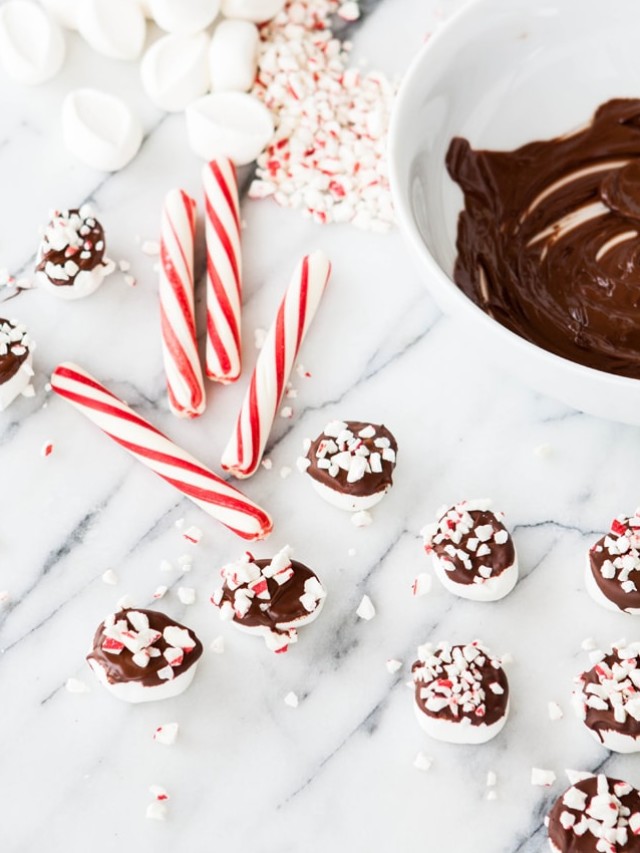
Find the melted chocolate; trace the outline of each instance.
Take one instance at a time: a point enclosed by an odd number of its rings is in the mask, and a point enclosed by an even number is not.
[[[367,497],[389,489],[393,485],[392,475],[397,462],[381,459],[381,471],[377,473],[372,471],[366,473],[359,479],[353,482],[348,482],[348,471],[340,468],[334,477],[330,474],[328,469],[318,467],[319,459],[317,455],[321,443],[336,440],[323,432],[312,443],[307,454],[307,458],[311,464],[306,471],[312,478],[330,488],[341,493],[358,497]],[[357,438],[360,431],[370,427],[375,428],[375,435],[369,438],[362,438],[360,443],[365,445],[370,453],[381,453],[381,449],[375,445],[376,439],[387,439],[390,447],[396,455],[398,447],[395,437],[384,425],[378,425],[357,421],[345,421],[349,431]]]
[[[29,353],[29,347],[19,341],[13,344],[7,344],[8,350],[6,354],[0,356],[0,384],[4,384],[16,375],[23,363],[27,360]],[[5,324],[13,328],[17,325],[11,321],[0,317],[0,332]],[[11,350],[15,347],[22,348],[25,352],[17,354]]]
[[[246,627],[265,627],[277,634],[287,634],[289,630],[277,627],[310,616],[310,611],[305,608],[300,600],[305,591],[305,582],[311,578],[317,578],[314,572],[303,564],[295,560],[291,560],[293,574],[290,579],[280,584],[272,577],[266,579],[270,597],[267,601],[254,596],[245,615],[241,617],[236,613],[232,620]],[[234,605],[234,591],[225,583],[222,588],[221,606],[226,600]],[[263,569],[269,565],[271,561],[267,559],[254,560],[257,567]]]
[[[498,321],[522,337],[558,355],[587,366],[625,376],[640,378],[640,100],[612,100],[598,109],[590,125],[578,132],[546,141],[533,142],[510,152],[474,151],[466,139],[454,138],[446,158],[447,169],[465,193],[465,209],[459,216],[454,280],[467,296]]]
[[[170,646],[162,636],[152,644],[162,653],[158,656],[151,658],[145,667],[138,666],[133,660],[133,653],[124,647],[119,654],[111,654],[102,649],[106,638],[104,631],[104,622],[97,629],[94,639],[92,650],[86,660],[93,660],[103,668],[110,683],[124,683],[135,681],[149,687],[165,684],[166,680],[158,677],[158,671],[166,667],[168,663],[163,654]],[[135,611],[145,614],[149,620],[149,628],[161,633],[168,627],[175,627],[188,631],[193,641],[193,649],[184,649],[184,661],[178,666],[173,667],[175,678],[190,668],[202,655],[203,647],[193,631],[159,612],[134,608],[126,608],[115,614],[115,621],[126,619],[128,612]]]
[[[576,834],[572,828],[564,829],[560,821],[561,815],[566,812],[573,816],[577,825],[584,816],[588,817],[587,812],[572,808],[563,803],[564,793],[555,803],[549,815],[548,834],[553,848],[561,853],[598,853],[598,846],[599,839],[588,830],[581,835]],[[593,776],[579,782],[572,786],[587,795],[586,809],[588,809],[592,800],[598,792],[598,777]],[[640,791],[632,787],[630,792],[618,797],[623,807],[629,810],[629,814],[634,814],[640,810]],[[629,829],[627,841],[624,845],[617,845],[611,848],[618,853],[637,853],[640,849],[640,841]],[[616,779],[607,777],[609,791],[613,792],[616,785],[625,784]]]
[[[77,277],[81,271],[91,271],[97,267],[105,264],[105,240],[103,227],[94,216],[82,217],[79,209],[72,209],[57,214],[48,227],[40,249],[39,258],[36,270],[44,273],[52,284],[56,286],[73,286]],[[47,236],[55,221],[69,220],[75,223],[76,227],[69,226],[69,232],[70,242],[62,248],[53,248],[47,240]],[[57,267],[64,267],[68,261],[72,261],[77,267],[77,271],[65,278],[58,278],[49,274],[46,266],[51,263]]]
[[[415,701],[422,712],[433,718],[459,723],[464,719],[477,726],[484,724],[489,726],[504,718],[509,702],[509,687],[506,673],[496,660],[491,658],[486,649],[480,648],[481,654],[472,661],[469,668],[484,696],[482,704],[477,710],[466,712],[459,705],[457,714],[448,704],[438,712],[427,708],[426,700],[422,695],[422,689],[432,683],[448,679],[446,668],[449,664],[443,660],[440,672],[427,679],[424,678],[425,673],[420,671],[425,667],[425,661],[417,660],[412,666],[415,684]],[[443,651],[439,648],[434,651],[434,657],[442,659]],[[503,693],[496,693],[489,685],[497,685],[502,689]],[[463,650],[465,646],[451,646],[451,654],[457,649]]]
[[[605,711],[591,707],[585,706],[586,717],[584,721],[586,726],[599,736],[599,740],[603,740],[601,731],[614,731],[635,738],[640,737],[640,721],[635,720],[628,712],[624,722],[616,722],[613,705],[607,701],[608,707]],[[598,668],[611,669],[614,664],[619,664],[622,660],[615,649],[600,662],[580,676],[581,688],[584,695],[580,698],[586,700],[590,695],[588,685],[595,685],[600,686],[601,680],[597,672]],[[627,690],[628,698],[632,698],[633,694],[637,694],[636,689],[630,681]],[[638,658],[634,658],[637,667]]]

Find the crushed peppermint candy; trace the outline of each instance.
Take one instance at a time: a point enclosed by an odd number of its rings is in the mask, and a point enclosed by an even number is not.
[[[86,683],[80,679],[72,677],[67,679],[65,686],[66,690],[70,693],[75,694],[81,694],[90,692],[90,689]]]
[[[497,775],[495,771],[491,770],[487,772],[486,781],[486,787],[495,787],[497,784]]]
[[[418,752],[414,760],[413,765],[415,768],[423,772],[427,772],[431,767],[433,763],[433,759],[421,752]]]
[[[402,668],[402,661],[395,659],[388,659],[386,662],[386,669],[390,674],[394,674]]]
[[[225,644],[224,637],[218,636],[211,642],[209,647],[211,651],[217,654],[223,654],[225,650]]]
[[[176,721],[171,723],[168,723],[158,726],[154,732],[153,739],[157,742],[169,746],[175,743],[178,735],[179,725]]]
[[[164,821],[166,820],[167,812],[167,807],[166,802],[155,800],[148,804],[145,814],[147,819],[153,820]]]
[[[177,592],[180,602],[185,605],[193,605],[196,600],[196,589],[189,587],[179,587]]]
[[[531,769],[531,783],[533,786],[550,787],[555,783],[557,778],[555,773],[551,770],[536,768],[535,767]]]
[[[548,703],[548,716],[551,721],[558,721],[562,719],[564,715],[563,711],[559,704],[553,700]]]
[[[102,580],[105,584],[110,585],[116,585],[119,581],[118,575],[116,573],[113,569],[107,569],[102,575]]]
[[[351,521],[354,526],[358,528],[362,528],[370,526],[373,522],[373,517],[369,511],[365,510],[361,510],[353,513],[351,517]]]
[[[271,110],[276,128],[273,139],[258,159],[256,177],[248,192],[253,199],[272,198],[282,206],[299,209],[319,223],[348,222],[359,228],[381,232],[392,227],[394,217],[386,163],[387,132],[396,87],[380,72],[364,73],[348,66],[350,45],[335,38],[331,29],[331,19],[336,13],[351,22],[359,16],[359,5],[352,0],[294,0],[261,29],[257,79],[252,92]]]
[[[53,442],[48,441],[44,443],[41,449],[41,455],[45,458],[49,457],[53,453],[54,447]]]
[[[512,540],[502,521],[504,514],[491,511],[491,500],[461,501],[450,507],[443,507],[437,512],[437,522],[422,529],[426,554],[433,554],[455,582],[483,584],[511,568],[515,561],[515,552]]]
[[[640,607],[640,507],[633,516],[620,515],[613,520],[609,533],[600,539],[590,550],[589,555],[591,568],[596,582],[605,596],[622,609],[626,607]],[[615,597],[619,590],[623,593],[623,604],[619,604]]]
[[[614,730],[621,734],[628,732],[630,737],[640,737],[640,642],[629,643],[621,642],[613,645],[611,651],[603,656],[592,668],[575,679],[572,700],[580,719],[603,740],[607,730]]]
[[[291,691],[284,697],[284,703],[288,706],[292,708],[297,708],[299,704],[299,698],[295,692]]]
[[[432,587],[432,577],[426,573],[419,573],[414,580],[411,587],[413,597],[421,597],[429,593]]]
[[[362,619],[368,621],[372,620],[376,614],[375,608],[369,596],[365,594],[362,598],[360,603],[356,611],[357,616]]]
[[[189,542],[193,544],[198,544],[201,540],[203,535],[203,531],[199,527],[195,526],[191,526],[182,533],[183,537]]]

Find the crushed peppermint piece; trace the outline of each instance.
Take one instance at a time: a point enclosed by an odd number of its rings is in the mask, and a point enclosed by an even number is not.
[[[145,240],[141,245],[141,251],[145,254],[149,256],[158,256],[160,253],[160,245],[158,241],[152,240]]]
[[[369,527],[373,522],[373,518],[371,514],[366,510],[362,510],[352,514],[351,519],[353,525],[358,528]]]
[[[374,618],[376,614],[375,608],[369,596],[365,594],[362,599],[356,611],[357,616],[362,619],[368,621]]]
[[[202,530],[196,526],[191,526],[182,533],[183,537],[188,541],[193,544],[197,544],[201,541],[203,534]]]
[[[413,597],[421,597],[429,593],[432,587],[432,577],[426,573],[420,573],[414,580],[411,587]]]
[[[415,768],[423,772],[427,772],[431,767],[433,763],[433,759],[421,752],[418,752],[414,760],[413,765]]]
[[[297,708],[299,704],[299,699],[296,693],[291,690],[284,698],[284,703],[288,706],[292,708]]]
[[[556,775],[553,771],[534,767],[531,770],[531,783],[533,786],[548,787],[552,786],[556,780]]]
[[[157,742],[168,746],[173,745],[176,741],[179,729],[179,724],[175,722],[163,724],[157,727],[153,735],[153,739]]]
[[[41,449],[41,455],[46,458],[52,454],[54,447],[53,442],[48,441],[44,443]]]
[[[349,557],[353,557],[357,555],[357,549],[352,547],[348,549],[347,553]]]
[[[118,600],[117,605],[117,609],[124,609],[129,608],[133,606],[133,602],[132,598],[129,594],[125,594]]]
[[[287,466],[283,466],[280,470],[280,475],[281,479],[286,479],[290,476],[292,472],[291,468]]]
[[[271,470],[273,466],[273,464],[272,460],[268,458],[264,458],[261,462],[262,467],[266,470]]]
[[[165,585],[159,585],[155,590],[152,596],[154,600],[159,600],[163,598],[166,594],[169,588]]]
[[[33,398],[35,395],[35,391],[34,387],[31,384],[27,386],[22,390],[21,395],[26,398]]]
[[[162,572],[169,572],[173,571],[173,566],[171,562],[165,559],[161,559],[159,567]]]
[[[145,814],[147,819],[162,821],[166,821],[167,811],[167,806],[165,802],[155,801],[155,800],[148,804]]]
[[[72,677],[67,679],[65,686],[68,692],[74,694],[81,694],[90,692],[90,689],[86,683],[80,679]]]
[[[280,411],[280,417],[284,419],[291,419],[293,416],[293,411],[292,407],[288,406],[284,406]]]
[[[553,454],[553,449],[550,444],[544,443],[535,447],[534,452],[537,457],[542,459],[546,459],[550,458]]]
[[[486,787],[495,787],[497,784],[497,774],[493,771],[487,771],[486,783]]]
[[[191,605],[195,603],[196,599],[196,592],[194,588],[188,587],[179,587],[177,592],[180,602],[185,605]]]
[[[498,794],[495,788],[491,788],[487,790],[486,795],[486,800],[490,801],[494,801],[498,799]]]
[[[566,768],[565,773],[571,785],[574,786],[578,783],[592,777],[593,775],[592,773],[584,771],[579,771]]]
[[[386,662],[386,669],[390,674],[394,674],[402,668],[402,661],[395,659],[388,659]]]
[[[102,580],[105,584],[112,585],[116,585],[119,581],[118,575],[116,573],[113,569],[107,569],[102,575]]]
[[[548,716],[551,721],[557,721],[563,718],[564,714],[561,707],[558,703],[554,701],[550,701],[548,704]]]
[[[225,641],[223,636],[218,636],[211,642],[209,647],[211,651],[217,654],[223,654],[225,650]]]
[[[6,590],[0,590],[0,604],[5,604],[9,602],[10,600],[10,593]]]
[[[597,649],[597,645],[592,638],[587,638],[582,641],[581,646],[582,650],[587,651],[592,651]]]

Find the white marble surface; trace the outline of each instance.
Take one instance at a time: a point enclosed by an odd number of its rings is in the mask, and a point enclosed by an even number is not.
[[[592,419],[532,393],[467,349],[454,323],[438,316],[397,234],[382,238],[340,227],[322,228],[266,202],[244,204],[246,261],[245,364],[254,360],[253,329],[267,326],[291,269],[301,253],[321,246],[335,262],[331,285],[301,358],[313,378],[296,380],[295,419],[278,423],[271,445],[272,471],[262,470],[245,488],[273,512],[276,532],[254,552],[265,557],[287,542],[317,571],[330,591],[325,610],[286,656],[273,656],[262,643],[220,622],[207,597],[216,585],[216,567],[243,551],[243,544],[143,469],[62,401],[48,398],[43,386],[58,360],[77,360],[203,460],[217,465],[247,379],[229,390],[209,386],[209,409],[198,422],[180,423],[169,414],[164,393],[153,260],[142,254],[135,238],[155,238],[161,197],[175,183],[198,193],[198,164],[186,149],[181,117],[164,118],[143,99],[134,67],[99,59],[74,38],[64,75],[41,89],[25,91],[1,79],[0,178],[0,264],[15,273],[32,268],[38,228],[51,208],[92,200],[101,212],[112,257],[130,259],[140,284],[131,289],[117,276],[86,302],[63,303],[35,290],[20,294],[3,311],[28,323],[37,342],[37,397],[20,400],[0,417],[0,468],[3,484],[0,530],[0,587],[11,595],[0,611],[0,849],[4,853],[150,851],[253,853],[313,853],[323,850],[476,853],[532,853],[546,849],[543,815],[564,786],[563,768],[602,768],[640,785],[638,760],[610,756],[574,721],[568,701],[572,678],[587,662],[579,643],[589,635],[602,644],[623,637],[638,639],[633,618],[606,613],[588,600],[581,581],[585,549],[616,513],[636,508],[640,462],[639,430]],[[206,654],[191,691],[175,700],[140,707],[120,705],[94,682],[83,658],[96,626],[126,592],[142,607],[164,581],[172,586],[161,607],[197,630],[206,645],[221,633],[227,642],[225,655]],[[432,639],[466,640],[480,636],[495,652],[512,652],[513,715],[499,739],[483,747],[453,747],[428,741],[413,719],[411,691],[404,686],[417,644]],[[415,600],[409,592],[414,575],[429,568],[418,533],[441,503],[489,495],[505,510],[520,552],[523,579],[508,600],[490,606],[456,600],[436,584],[431,595]],[[333,417],[381,420],[394,430],[401,446],[395,489],[377,510],[373,527],[356,530],[347,516],[321,502],[296,471],[283,482],[280,467],[293,466],[302,440]],[[148,134],[141,155],[123,173],[108,178],[73,164],[62,148],[58,114],[63,94],[79,81],[125,91],[140,108]],[[353,32],[357,54],[392,73],[401,71],[428,30],[459,4],[416,0],[381,0]],[[181,516],[205,529],[190,575],[162,574],[158,565],[189,550],[173,523]],[[164,784],[172,796],[166,824],[144,820],[149,784]],[[156,725],[175,720],[182,726],[178,743],[169,749],[151,741]],[[560,780],[550,791],[530,787],[531,766],[554,769]],[[372,622],[358,621],[354,611],[366,591],[379,611]],[[180,604],[174,589],[181,584],[197,587],[199,601],[189,608]],[[68,677],[85,679],[92,692],[73,696],[63,688]],[[498,801],[485,801],[486,771],[498,773]],[[552,724],[545,709],[551,699],[563,705],[566,718]],[[435,760],[425,775],[411,765],[419,749]],[[404,670],[392,677],[384,666],[388,656],[404,660]],[[115,588],[100,579],[108,567],[121,578]],[[291,689],[302,699],[295,711],[282,701]],[[45,460],[39,450],[50,439],[55,451]],[[546,459],[534,452],[543,443],[551,447]]]

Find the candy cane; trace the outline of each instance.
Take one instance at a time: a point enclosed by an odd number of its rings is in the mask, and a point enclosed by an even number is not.
[[[239,416],[235,430],[223,454],[222,467],[240,478],[251,476],[258,467],[290,374],[304,337],[316,312],[330,274],[331,265],[322,252],[316,252],[303,259],[296,269],[273,324],[261,350]]]
[[[180,448],[82,369],[70,363],[63,363],[55,369],[51,381],[53,390],[67,400],[136,458],[188,497],[208,513],[241,537],[252,540],[265,538],[272,530],[272,521],[267,513]]]
[[[205,193],[205,210],[207,257],[207,325],[206,373],[209,378],[224,383],[237,381],[241,371],[241,300],[242,292],[239,205],[236,170],[234,165],[229,159],[221,158],[206,165],[203,170],[203,181]]]
[[[194,312],[194,244],[196,209],[195,201],[182,190],[174,189],[167,194],[163,207],[161,229],[161,256],[159,288],[163,353],[170,407],[173,413],[181,417],[196,417],[204,411],[205,401],[203,378],[198,354]]]

